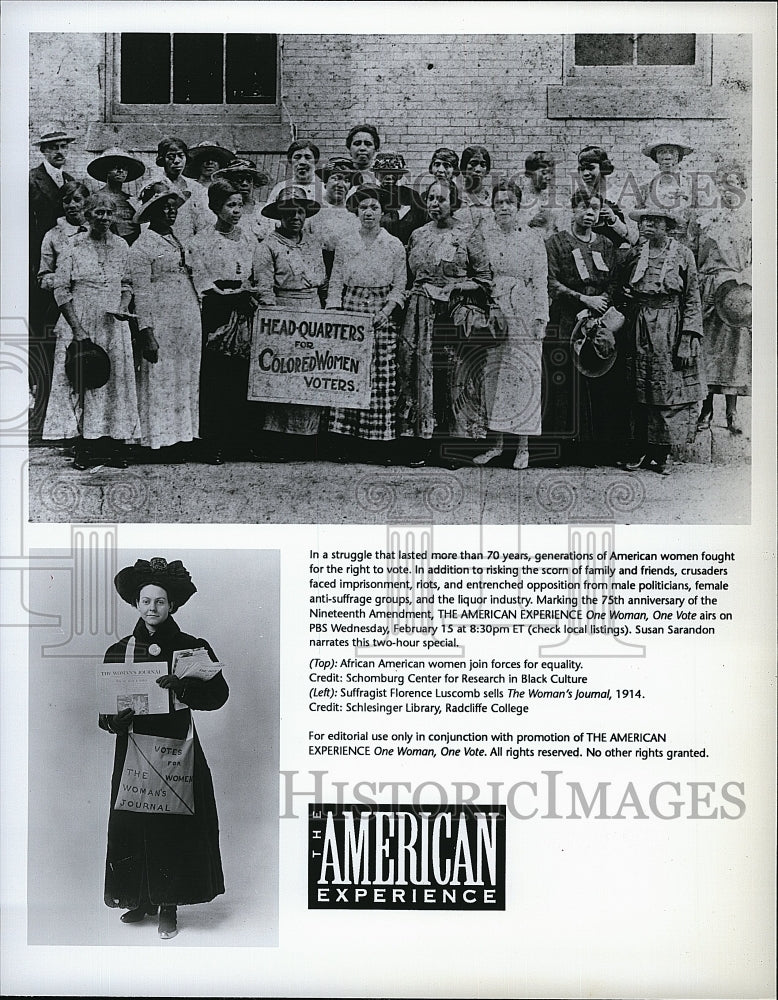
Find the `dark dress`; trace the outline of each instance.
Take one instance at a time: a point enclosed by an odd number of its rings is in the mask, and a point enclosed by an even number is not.
[[[195,816],[136,813],[113,808],[122,774],[128,740],[127,734],[117,734],[112,777],[105,878],[104,900],[107,906],[132,909],[149,902],[153,905],[175,905],[207,902],[225,891],[220,854],[218,818],[210,770],[195,730],[193,780]],[[222,707],[228,698],[229,690],[221,671],[216,676],[179,696],[190,708],[169,713],[133,717],[133,729],[137,733],[185,740],[189,727],[192,709],[210,711]],[[174,650],[206,647],[213,661],[217,659],[206,640],[182,632],[172,618],[168,618],[151,637],[143,621],[139,621],[133,632],[135,640],[134,661],[167,661],[170,675]],[[129,635],[107,649],[104,663],[123,663],[129,639]],[[148,647],[155,643],[161,651],[153,656]],[[100,716],[100,728],[107,729],[107,717]]]
[[[589,243],[580,242],[569,230],[554,235],[547,240],[550,322],[544,345],[543,437],[558,446],[565,441],[598,446],[610,458],[623,449],[628,436],[628,398],[622,348],[617,334],[617,361],[608,373],[595,377],[583,376],[575,366],[570,336],[579,315],[585,309],[577,295],[605,295],[609,290],[614,253],[611,241],[597,234]]]
[[[29,171],[29,274],[28,297],[30,333],[29,354],[29,386],[37,389],[34,409],[30,415],[30,434],[35,439],[40,437],[47,407],[52,375],[56,337],[53,331],[59,316],[59,309],[54,300],[51,290],[38,286],[37,275],[40,264],[41,244],[46,233],[57,225],[58,218],[62,213],[59,189],[41,164]],[[64,184],[74,179],[69,173],[62,171]]]
[[[677,352],[681,335],[687,332],[702,339],[702,312],[697,274],[693,253],[682,243],[670,237],[662,249],[656,251],[642,242],[624,253],[616,269],[614,288],[619,300],[617,304],[627,315],[628,368],[636,402],[636,436],[642,443],[663,448],[688,444],[694,438],[698,405],[707,395],[703,352],[686,367],[678,363]]]

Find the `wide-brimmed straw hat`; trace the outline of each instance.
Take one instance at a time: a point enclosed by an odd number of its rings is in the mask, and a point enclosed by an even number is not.
[[[114,578],[114,585],[120,597],[130,605],[135,606],[140,588],[149,585],[155,585],[164,589],[170,602],[178,608],[185,604],[197,590],[188,572],[179,559],[169,563],[163,557],[156,557],[149,560],[137,560],[133,566],[122,569]]]
[[[279,191],[275,201],[269,203],[262,208],[261,213],[265,217],[277,220],[282,218],[281,211],[286,208],[303,207],[307,218],[319,212],[321,207],[320,203],[308,197],[304,188],[296,185],[289,185]]]
[[[737,328],[751,327],[752,321],[752,288],[750,284],[740,283],[735,278],[725,281],[718,289],[714,297],[715,310],[722,322],[731,327]]]
[[[39,138],[33,141],[33,144],[39,147],[46,144],[60,142],[72,142],[76,141],[76,136],[63,129],[56,128],[52,126],[48,126],[41,134]]]
[[[573,362],[580,372],[587,377],[599,377],[609,372],[616,362],[617,355],[615,335],[625,323],[625,316],[611,306],[602,316],[585,316],[578,320],[571,333],[570,342],[573,349]]]
[[[118,147],[112,147],[104,151],[87,165],[87,173],[92,177],[101,181],[106,181],[108,172],[116,166],[123,166],[127,171],[127,182],[136,180],[144,174],[146,169],[145,164],[139,159],[132,156],[124,150]]]
[[[679,219],[676,213],[670,209],[661,207],[661,205],[656,205],[639,207],[629,212],[629,218],[634,221],[638,222],[642,219],[648,217],[657,217],[667,219],[673,229],[679,225]]]
[[[238,176],[247,174],[252,177],[255,186],[260,187],[266,185],[270,182],[270,178],[268,174],[263,171],[258,170],[256,164],[253,160],[246,158],[241,158],[237,159],[233,159],[231,163],[214,172],[213,177],[232,180]]]
[[[235,153],[215,142],[208,140],[204,140],[190,147],[188,160],[183,172],[184,176],[196,179],[200,173],[200,166],[205,159],[210,159],[217,162],[219,168],[225,168],[235,160]]]
[[[179,207],[191,197],[190,191],[182,191],[168,184],[164,181],[156,181],[144,188],[140,194],[141,205],[135,214],[133,221],[138,224],[148,221],[149,214],[154,205],[171,197],[176,199]]]
[[[338,173],[350,178],[357,171],[351,159],[343,155],[330,156],[326,162],[315,170],[316,175],[320,177],[325,184],[333,173]]]
[[[676,135],[671,135],[647,144],[642,149],[642,154],[656,161],[656,153],[657,149],[663,146],[675,146],[679,151],[679,160],[693,151],[693,147],[689,146],[685,140]]]

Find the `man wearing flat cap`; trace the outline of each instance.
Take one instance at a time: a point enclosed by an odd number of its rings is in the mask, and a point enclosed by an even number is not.
[[[30,414],[30,440],[40,440],[49,392],[55,340],[52,331],[59,314],[50,291],[39,289],[37,281],[42,240],[46,233],[56,225],[58,217],[62,214],[60,191],[65,184],[75,179],[64,169],[70,144],[75,141],[75,136],[67,130],[53,126],[47,126],[33,144],[40,149],[44,161],[29,171],[29,294],[28,298],[30,334],[29,357],[29,386],[35,397],[35,405]]]

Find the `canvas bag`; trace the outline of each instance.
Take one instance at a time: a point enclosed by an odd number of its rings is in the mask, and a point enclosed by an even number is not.
[[[193,778],[194,764],[194,733],[191,715],[188,732],[184,740],[135,733],[131,725],[128,734],[128,742],[114,808],[118,810],[161,815],[195,815]],[[128,655],[132,655],[128,647]]]

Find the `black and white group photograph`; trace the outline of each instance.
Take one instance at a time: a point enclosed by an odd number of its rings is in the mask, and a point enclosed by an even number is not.
[[[439,523],[556,523],[570,516],[547,499],[560,482],[577,491],[580,516],[608,514],[635,523],[745,523],[750,517],[752,338],[751,36],[695,33],[412,35],[131,32],[30,34],[29,309],[30,520],[379,523],[388,513],[376,494]]]
[[[84,547],[70,553],[38,550],[31,554],[30,611],[37,624],[30,628],[29,697],[29,854],[27,900],[29,944],[98,945],[149,947],[175,939],[175,946],[275,947],[278,940],[279,596],[279,552],[271,550],[135,551]]]

